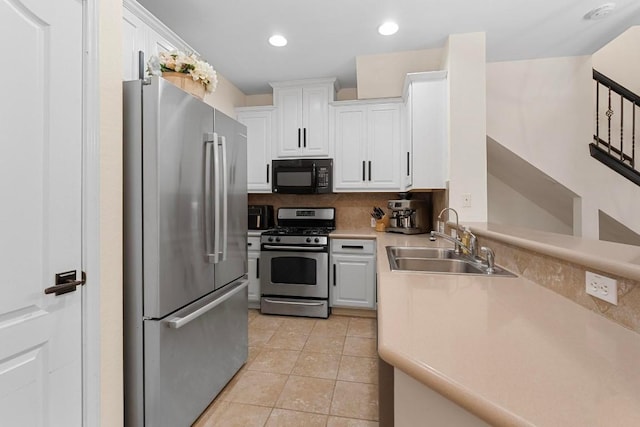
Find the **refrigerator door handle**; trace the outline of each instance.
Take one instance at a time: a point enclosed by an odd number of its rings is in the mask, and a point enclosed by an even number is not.
[[[220,143],[217,133],[214,133],[214,151],[213,149],[214,157],[214,169],[213,173],[214,179],[214,233],[213,240],[214,244],[213,251],[213,263],[216,264],[220,262],[220,240],[221,205],[220,201],[221,195],[220,170],[220,156],[218,146]]]
[[[222,240],[221,251],[221,261],[227,260],[228,246],[228,171],[227,150],[226,137],[221,135],[220,139],[222,163],[222,190],[221,194],[222,202],[222,225],[221,236]]]
[[[208,263],[215,263],[215,244],[216,234],[215,225],[212,227],[214,213],[212,212],[214,207],[215,202],[212,198],[213,191],[212,188],[213,173],[215,169],[215,166],[212,167],[212,157],[215,157],[215,150],[216,133],[207,133],[205,136],[205,156],[204,179],[204,210],[205,216],[204,220],[205,224],[204,228],[205,234],[205,250]]]
[[[181,317],[173,317],[165,321],[168,327],[174,329],[179,329],[223,303],[248,287],[249,281],[245,279],[239,282],[239,285],[202,307],[201,307],[186,315]]]

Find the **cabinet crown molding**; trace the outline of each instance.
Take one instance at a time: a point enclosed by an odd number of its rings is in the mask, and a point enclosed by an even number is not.
[[[406,99],[408,91],[410,84],[415,82],[419,82],[439,80],[446,79],[448,74],[448,70],[438,70],[440,71],[417,72],[412,73],[408,73],[405,78],[403,89],[403,97]]]
[[[359,100],[352,100],[334,101],[330,102],[330,106],[334,106],[335,107],[339,106],[360,105],[366,105],[373,104],[377,105],[384,104],[401,104],[404,102],[403,98],[397,97],[391,97],[389,98],[375,98]]]
[[[187,50],[200,57],[200,54],[167,26],[135,0],[123,0],[123,7],[130,11],[132,13],[151,29],[175,45],[180,46],[183,50]]]
[[[272,88],[286,88],[291,87],[302,86],[321,85],[332,84],[336,93],[339,89],[339,85],[336,78],[323,78],[321,79],[305,79],[284,81],[274,82],[269,83]]]
[[[276,107],[274,106],[248,106],[244,107],[236,107],[235,109],[236,113],[245,112],[252,112],[271,111],[275,111]]]

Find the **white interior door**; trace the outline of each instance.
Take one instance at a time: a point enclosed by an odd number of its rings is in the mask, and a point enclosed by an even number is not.
[[[3,99],[0,105],[0,192],[2,207],[0,211],[0,393],[0,424],[10,426],[77,426],[82,424],[81,331],[81,289],[58,296],[44,293],[45,289],[54,285],[55,273],[76,270],[80,279],[81,261],[82,85],[82,19],[83,5],[81,0],[0,0],[0,32],[6,58],[11,58],[10,63],[0,68],[0,87]]]

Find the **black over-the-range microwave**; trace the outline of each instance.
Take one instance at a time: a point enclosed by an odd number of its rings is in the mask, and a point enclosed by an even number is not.
[[[272,189],[273,193],[286,194],[321,194],[332,193],[332,173],[333,159],[328,159],[299,159],[277,160],[272,160]]]

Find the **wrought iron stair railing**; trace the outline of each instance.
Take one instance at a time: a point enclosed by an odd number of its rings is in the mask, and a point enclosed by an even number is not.
[[[595,83],[596,115],[595,131],[590,148],[590,155],[633,182],[640,186],[640,166],[635,160],[637,131],[640,127],[640,114],[637,110],[640,106],[640,96],[631,91],[594,69],[593,78]]]

